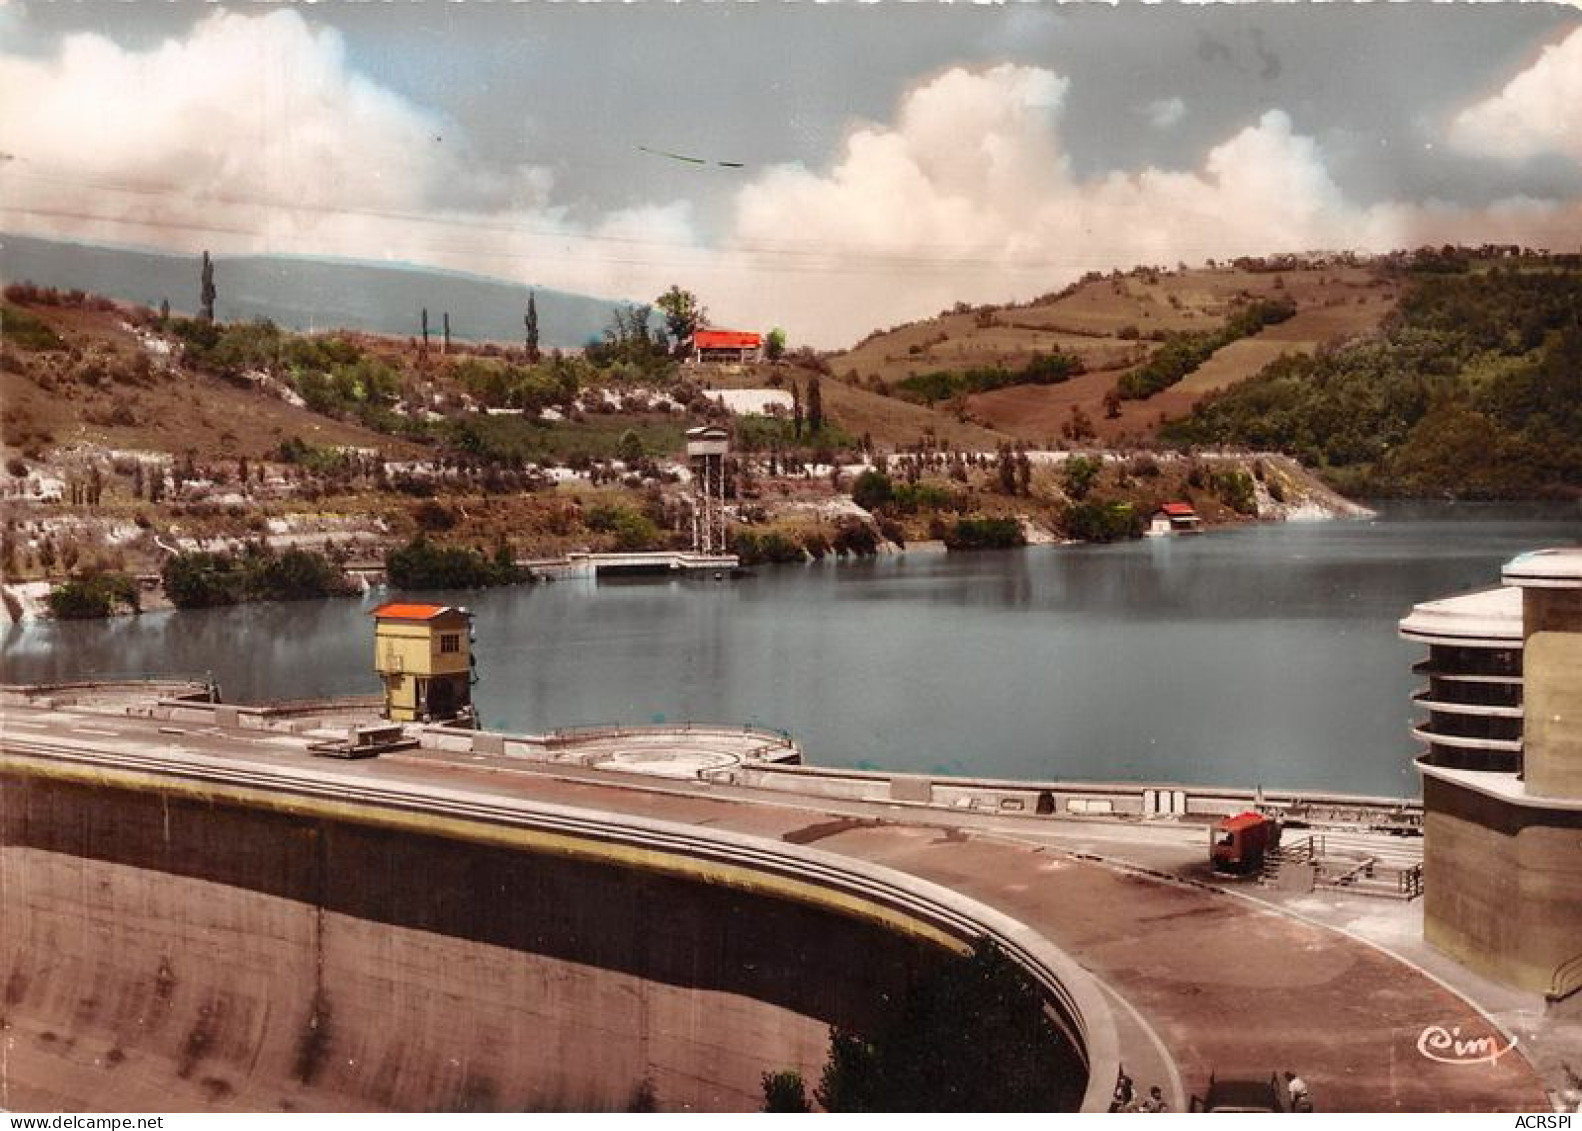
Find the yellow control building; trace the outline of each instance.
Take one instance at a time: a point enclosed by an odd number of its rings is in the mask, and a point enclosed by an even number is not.
[[[428,604],[388,603],[376,609],[375,667],[384,684],[385,716],[394,722],[440,721],[471,717],[472,657],[470,647],[471,614],[464,608]]]

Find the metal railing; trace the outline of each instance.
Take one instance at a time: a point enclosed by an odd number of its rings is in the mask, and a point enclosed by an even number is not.
[[[675,723],[627,725],[623,724],[600,724],[576,727],[556,728],[545,736],[546,744],[562,744],[610,738],[623,738],[685,734],[704,736],[713,735],[724,737],[746,736],[759,739],[761,750],[782,749],[793,749],[797,746],[788,733],[745,724],[735,725],[688,721]]]
[[[1313,868],[1314,886],[1410,900],[1420,897],[1423,891],[1422,865],[1395,862],[1370,854],[1357,857],[1340,854],[1338,859],[1330,857],[1328,838],[1320,833],[1281,846],[1267,855],[1261,874],[1265,880],[1273,881],[1285,866]]]
[[[1546,998],[1551,1002],[1561,1000],[1577,992],[1582,990],[1582,951],[1556,967],[1551,977],[1550,986],[1545,992]]]

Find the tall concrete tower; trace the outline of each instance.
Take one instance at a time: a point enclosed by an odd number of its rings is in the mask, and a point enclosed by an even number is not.
[[[694,482],[693,515],[693,551],[707,555],[722,555],[727,552],[724,505],[725,473],[725,460],[729,450],[729,432],[719,425],[705,425],[687,431],[687,451]]]
[[[1402,636],[1430,645],[1429,659],[1415,669],[1429,677],[1430,688],[1415,699],[1430,715],[1413,730],[1429,747],[1417,761],[1424,780],[1424,934],[1429,942],[1479,972],[1557,1000],[1582,991],[1582,622],[1582,548],[1525,553],[1505,565],[1500,589],[1418,605],[1401,624]]]

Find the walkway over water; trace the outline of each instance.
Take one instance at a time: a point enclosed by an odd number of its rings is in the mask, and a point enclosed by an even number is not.
[[[690,551],[646,551],[619,553],[572,553],[563,558],[519,562],[536,577],[586,577],[678,573],[718,573],[729,574],[741,566],[737,554],[707,554]]]

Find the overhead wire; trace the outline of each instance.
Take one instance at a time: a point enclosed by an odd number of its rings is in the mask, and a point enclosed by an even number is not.
[[[827,274],[888,273],[898,268],[977,269],[1024,273],[1070,270],[1089,259],[1077,251],[1062,257],[1033,259],[981,254],[981,245],[959,245],[963,250],[924,254],[812,238],[795,241],[737,240],[716,248],[658,236],[637,236],[516,223],[476,215],[454,214],[435,215],[403,209],[327,205],[298,200],[282,206],[262,197],[212,191],[185,198],[191,202],[239,207],[276,208],[325,216],[367,217],[455,230],[536,238],[573,245],[611,246],[707,256],[736,253],[776,259],[776,270],[798,273]],[[184,218],[141,218],[19,203],[13,200],[0,202],[0,208],[25,215],[99,223],[134,224],[257,238],[262,231]],[[173,186],[25,170],[9,164],[0,171],[0,182],[15,178],[157,199],[184,196]],[[502,248],[453,245],[447,248],[426,240],[427,249],[506,260],[544,258],[551,254],[543,248],[518,252]],[[662,266],[670,260],[600,255],[593,261],[618,266]]]

